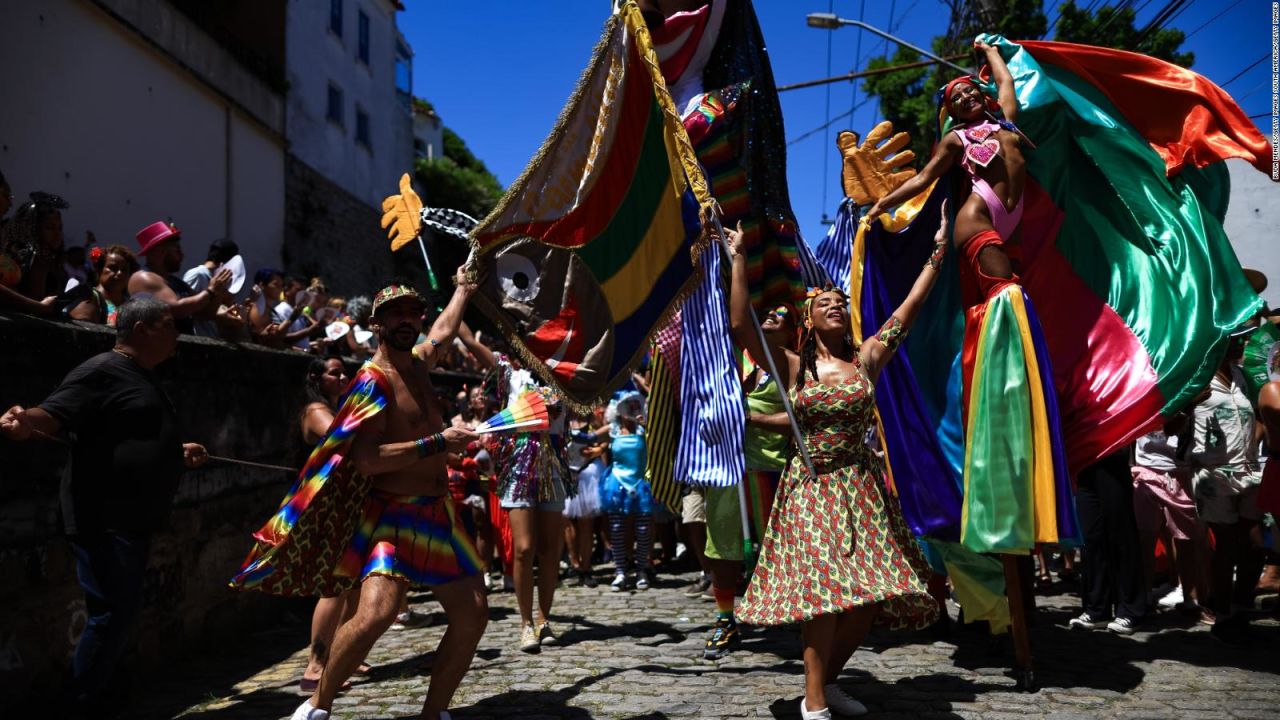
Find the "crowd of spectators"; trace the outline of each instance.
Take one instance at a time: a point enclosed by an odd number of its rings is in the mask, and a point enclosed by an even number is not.
[[[200,263],[186,264],[182,231],[172,222],[156,221],[139,228],[132,243],[99,244],[93,233],[86,233],[85,245],[69,246],[63,233],[62,214],[72,206],[58,195],[37,191],[15,208],[12,188],[0,172],[0,311],[16,311],[47,318],[62,318],[114,327],[117,309],[130,297],[152,296],[169,306],[180,333],[311,353],[320,356],[342,356],[362,360],[371,356],[378,340],[368,327],[372,306],[369,296],[344,297],[331,294],[324,278],[295,276],[271,267],[246,270],[237,243],[228,239],[214,239]],[[437,366],[445,370],[477,371],[476,360],[459,341]]]

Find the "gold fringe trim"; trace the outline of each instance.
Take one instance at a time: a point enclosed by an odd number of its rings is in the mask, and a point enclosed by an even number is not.
[[[572,112],[585,95],[596,72],[607,70],[607,65],[602,62],[612,50],[622,19],[617,15],[613,15],[606,21],[602,35],[592,52],[591,60],[581,75],[577,85],[562,109],[552,130],[519,177],[512,184],[491,212],[469,232],[469,243],[474,257],[480,255],[481,249],[476,238],[505,213],[518,196],[522,196],[531,175],[538,168],[564,136],[570,123]]]
[[[653,328],[665,326],[703,278],[702,255],[710,242],[709,219],[721,212],[709,192],[701,166],[665,83],[649,33],[635,0],[627,0],[607,22],[602,36],[593,51],[591,60],[544,143],[495,208],[468,235],[472,254],[466,271],[474,276],[476,259],[483,252],[476,237],[498,220],[524,191],[530,176],[549,155],[565,134],[573,111],[584,96],[595,73],[605,68],[604,58],[613,51],[621,25],[633,34],[643,63],[647,69],[654,93],[663,114],[666,146],[670,166],[683,169],[684,178],[672,177],[679,194],[688,186],[699,203],[702,231],[690,247],[693,272],[660,315]],[[595,406],[629,381],[631,373],[647,352],[647,338],[640,342],[617,376],[607,380],[602,388],[585,401],[572,397],[543,361],[527,348],[516,329],[499,309],[481,294],[475,294],[471,300],[499,326],[526,368],[559,393],[566,406],[576,413],[589,413]]]

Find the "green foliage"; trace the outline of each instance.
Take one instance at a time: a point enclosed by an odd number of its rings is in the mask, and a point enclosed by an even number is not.
[[[869,77],[863,80],[863,91],[878,98],[882,116],[893,122],[897,130],[908,132],[912,138],[912,148],[921,160],[928,157],[935,138],[937,115],[934,93],[958,74],[953,69],[935,65]],[[956,64],[972,66],[977,62],[971,54],[972,39],[981,32],[997,33],[1013,40],[1041,38],[1049,29],[1041,0],[988,0],[984,3],[963,0],[943,0],[952,13],[948,35],[934,37],[931,51],[942,57],[964,55]],[[1175,29],[1164,29],[1150,33],[1139,43],[1142,32],[1134,27],[1134,11],[1129,8],[1118,11],[1108,5],[1092,12],[1077,6],[1073,0],[1066,0],[1061,7],[1062,16],[1055,28],[1055,40],[1137,51],[1187,66],[1195,59],[1191,53],[1178,53],[1185,34]],[[869,62],[868,69],[918,62],[921,58],[909,50],[900,47],[891,57],[878,56]],[[870,128],[854,128],[862,134]]]
[[[443,157],[432,159],[419,159],[415,166],[415,181],[424,194],[424,204],[435,207],[442,207],[459,210],[479,219],[486,216],[502,196],[503,188],[497,179],[469,149],[463,139],[447,126],[442,129],[443,137]]]
[[[464,166],[447,156],[435,159],[418,159],[415,168],[415,179],[423,194],[424,203],[433,207],[441,207],[459,210],[479,219],[487,215],[502,196],[503,188],[495,177],[480,165],[480,169]]]
[[[1189,68],[1194,63],[1194,53],[1177,51],[1185,38],[1185,33],[1177,29],[1167,28],[1152,31],[1144,36],[1142,30],[1135,27],[1135,10],[1129,6],[1118,10],[1111,6],[1104,6],[1093,13],[1081,8],[1072,0],[1066,0],[1060,8],[1061,17],[1056,26],[1055,40],[1093,45],[1142,53]]]

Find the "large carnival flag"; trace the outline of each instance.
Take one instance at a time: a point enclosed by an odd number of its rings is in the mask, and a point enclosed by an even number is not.
[[[496,322],[519,356],[579,409],[600,401],[630,379],[630,371],[645,354],[650,337],[699,278],[702,218],[712,203],[701,170],[663,80],[647,28],[634,1],[627,0],[609,20],[588,67],[555,126],[534,159],[491,214],[471,234],[474,257],[470,266],[481,286],[474,300]]]
[[[1229,186],[1222,160],[1239,157],[1269,172],[1269,145],[1226,92],[1196,73],[1146,56],[1073,44],[1038,42],[1016,44],[997,36],[986,36],[1009,64],[1020,106],[1018,125],[1038,146],[1027,154],[1028,177],[1019,246],[1022,285],[1038,309],[1057,393],[1059,418],[1072,474],[1125,445],[1182,408],[1208,383],[1224,352],[1228,335],[1256,312],[1261,300],[1248,285],[1222,226]],[[906,344],[885,371],[902,382],[882,381],[877,388],[878,407],[885,422],[888,458],[901,491],[904,514],[915,531],[946,539],[957,538],[960,519],[956,490],[964,454],[961,426],[961,351],[964,319],[954,255],[948,261]],[[856,299],[865,325],[874,328],[904,297],[929,250],[946,184],[940,182],[911,228],[895,234],[875,226],[861,249],[855,246],[853,264],[862,270],[863,282]]]

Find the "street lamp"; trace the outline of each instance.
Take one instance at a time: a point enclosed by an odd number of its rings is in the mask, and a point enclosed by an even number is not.
[[[952,68],[962,73],[971,74],[971,70],[963,67],[860,21],[840,17],[833,13],[809,13],[806,19],[809,26],[814,28],[834,30],[846,25],[861,28],[911,50],[934,61]]]

